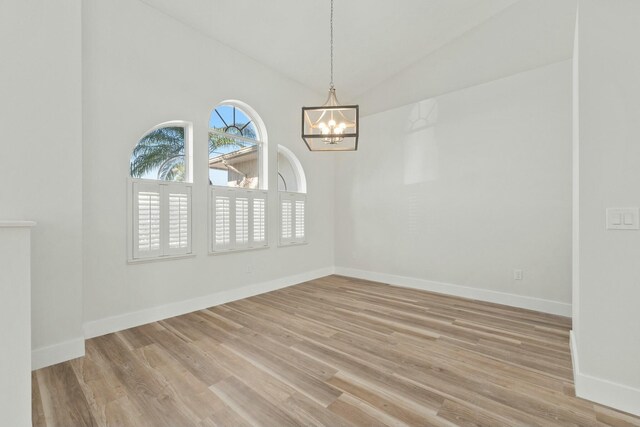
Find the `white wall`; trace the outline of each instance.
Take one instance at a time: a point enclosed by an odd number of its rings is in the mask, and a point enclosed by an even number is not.
[[[574,357],[580,361],[576,381],[578,395],[640,415],[640,283],[640,231],[605,231],[605,208],[610,207],[640,207],[640,55],[637,50],[640,37],[640,2],[633,0],[581,0],[579,12],[579,82],[578,86],[579,130],[579,294],[574,295],[574,304],[579,305],[579,319],[575,327],[576,345]]]
[[[336,182],[336,266],[363,271],[384,273],[371,278],[389,279],[386,275],[409,277],[403,283],[418,283],[412,278],[464,286],[472,289],[445,287],[441,290],[570,315],[571,277],[571,60],[566,61],[362,118],[359,152],[343,154],[337,159]],[[512,269],[523,269],[523,281],[514,281]],[[529,300],[483,291],[491,291],[533,298]]]
[[[31,325],[30,305],[31,301],[30,260],[30,246],[32,222],[0,222],[0,292],[0,340],[2,347],[0,355],[0,424],[21,427],[31,426]]]
[[[321,101],[316,95],[262,65],[204,36],[141,2],[126,0],[103,1],[89,0],[83,5],[84,160],[84,246],[85,320],[91,335],[109,330],[111,324],[126,328],[135,319],[149,320],[156,313],[176,313],[165,306],[224,291],[233,292],[245,286],[333,266],[333,157],[308,153],[299,135],[300,106]],[[266,125],[269,142],[270,221],[269,226],[271,249],[215,256],[208,255],[207,232],[207,127],[210,111],[224,99],[236,99],[246,102],[260,114]],[[194,123],[194,150],[193,229],[195,258],[127,265],[127,178],[131,151],[139,138],[152,126],[168,120],[188,120]],[[305,169],[308,182],[309,245],[288,248],[277,248],[277,144],[287,146],[297,155]],[[144,314],[127,316],[140,310]]]
[[[33,230],[32,245],[32,313],[34,366],[47,362],[40,359],[42,348],[70,340],[71,355],[83,352],[82,328],[82,225],[81,60],[81,16],[79,0],[65,0],[55,1],[35,0],[31,1],[0,1],[0,51],[2,55],[0,70],[0,127],[2,131],[0,166],[4,180],[0,188],[0,219],[34,219],[39,225]]]

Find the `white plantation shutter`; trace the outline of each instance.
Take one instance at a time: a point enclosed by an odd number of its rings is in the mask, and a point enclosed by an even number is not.
[[[167,203],[168,201],[168,240],[168,248],[165,248],[165,254],[185,254],[191,252],[191,187],[186,187],[170,185],[164,187]]]
[[[285,241],[292,239],[292,201],[286,199],[281,201],[281,239]]]
[[[262,243],[266,243],[266,198],[254,197],[253,202],[253,241],[256,245]]]
[[[134,225],[133,247],[134,257],[139,258],[147,258],[161,255],[161,243],[160,239],[161,231],[161,225],[160,221],[161,211],[161,189],[159,185],[143,183],[134,183],[134,189],[133,210],[134,218],[133,227]]]
[[[210,190],[211,222],[211,252],[221,252],[264,247],[268,246],[267,233],[267,191],[250,190],[239,188],[212,186]]]
[[[186,254],[191,253],[191,185],[140,180],[132,180],[132,204],[133,208],[132,229],[132,242],[131,259],[155,258],[170,255]]]
[[[280,192],[280,245],[286,245],[306,242],[306,208],[306,195],[302,193]]]
[[[214,235],[214,247],[220,249],[228,248],[230,244],[230,201],[229,197],[219,196],[219,195],[214,198]]]
[[[295,203],[295,233],[294,233],[296,240],[305,239],[305,200],[296,200]]]
[[[235,205],[235,219],[236,239],[235,237],[236,248],[244,247],[248,246],[249,240],[249,200],[246,198],[236,198]]]

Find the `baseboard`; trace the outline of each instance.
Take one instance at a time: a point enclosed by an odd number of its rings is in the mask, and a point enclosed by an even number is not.
[[[84,323],[84,334],[87,339],[111,333],[203,309],[287,287],[311,280],[330,275],[334,273],[334,267],[325,268],[246,286],[240,288],[227,290],[188,300],[106,318]]]
[[[81,337],[49,346],[39,348],[32,350],[31,357],[31,362],[32,370],[36,370],[42,368],[73,359],[85,356],[84,338]]]
[[[640,416],[640,389],[631,387],[623,384],[613,382],[586,374],[581,372],[578,357],[577,345],[575,334],[571,330],[571,350],[574,374],[574,381],[576,396],[587,400],[638,416]]]
[[[489,290],[433,281],[410,277],[401,276],[337,266],[334,273],[346,276],[385,283],[397,286],[423,290],[505,305],[533,310],[568,317],[572,315],[571,304],[525,296]]]

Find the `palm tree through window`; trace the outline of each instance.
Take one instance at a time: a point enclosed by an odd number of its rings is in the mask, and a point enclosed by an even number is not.
[[[130,173],[132,178],[139,178],[164,181],[186,182],[185,147],[185,128],[181,126],[168,126],[155,129],[146,134],[138,143],[133,150],[130,163]]]

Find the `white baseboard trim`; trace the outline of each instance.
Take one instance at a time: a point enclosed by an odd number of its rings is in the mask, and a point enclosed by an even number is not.
[[[106,318],[88,322],[84,324],[84,334],[87,339],[161,320],[200,310],[210,307],[272,291],[333,274],[334,267],[328,267],[294,275],[233,289],[223,291],[188,300]]]
[[[568,317],[572,315],[571,304],[520,295],[464,286],[409,277],[336,266],[335,274],[367,280],[385,283],[397,286],[423,290],[450,295],[522,308]]]
[[[640,389],[589,375],[581,372],[578,357],[577,344],[574,332],[571,330],[571,350],[574,374],[574,381],[576,396],[584,399],[638,416],[640,416]]]
[[[83,337],[81,337],[52,345],[35,349],[31,353],[31,362],[32,370],[36,370],[42,368],[73,359],[85,356],[85,341]]]

